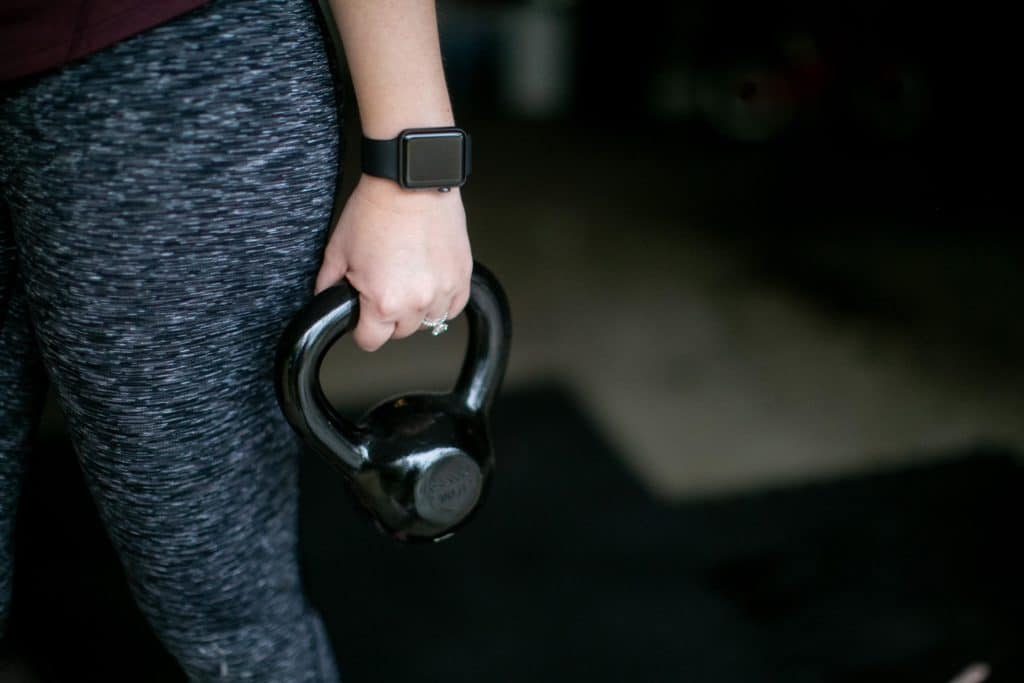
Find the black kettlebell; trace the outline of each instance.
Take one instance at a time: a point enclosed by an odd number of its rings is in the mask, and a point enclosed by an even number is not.
[[[511,330],[510,315],[505,293],[491,271],[474,261],[470,298],[465,310],[469,325],[469,344],[461,370],[452,392],[419,392],[387,399],[368,411],[355,425],[335,411],[325,396],[319,381],[320,366],[329,348],[343,334],[355,328],[358,321],[358,292],[345,281],[321,292],[290,321],[279,342],[276,361],[276,386],[278,401],[289,423],[316,452],[341,471],[357,498],[386,533],[401,541],[442,540],[467,521],[479,506],[489,487],[495,459],[489,437],[488,411],[501,384],[507,364]]]

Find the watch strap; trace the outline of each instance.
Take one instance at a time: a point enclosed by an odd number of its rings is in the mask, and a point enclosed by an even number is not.
[[[399,138],[385,140],[373,139],[363,136],[361,147],[361,163],[363,172],[375,176],[399,181]]]

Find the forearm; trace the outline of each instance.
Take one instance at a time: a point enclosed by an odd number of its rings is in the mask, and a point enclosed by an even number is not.
[[[390,139],[406,128],[454,125],[454,121],[441,60],[435,4],[434,0],[329,0],[339,30],[358,102],[363,133],[370,138]]]
[[[400,339],[422,328],[424,319],[453,318],[463,310],[469,298],[473,262],[465,215],[458,186],[444,192],[408,189],[391,179],[363,173],[347,200],[324,252],[324,258],[315,284],[318,293],[344,277],[360,294],[359,322],[352,335],[359,347],[371,352],[390,339]],[[442,66],[434,0],[329,0],[344,48],[359,107],[363,134],[372,139],[390,139],[409,128],[452,126],[454,122]]]

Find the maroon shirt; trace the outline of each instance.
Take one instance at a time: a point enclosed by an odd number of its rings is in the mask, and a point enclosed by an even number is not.
[[[58,67],[205,4],[206,0],[6,0],[0,4],[0,81],[26,76]]]

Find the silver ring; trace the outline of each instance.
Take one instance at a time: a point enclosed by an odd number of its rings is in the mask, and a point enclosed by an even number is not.
[[[432,336],[437,336],[443,333],[448,329],[447,320],[447,312],[439,320],[433,320],[423,319],[421,325],[431,329]]]

